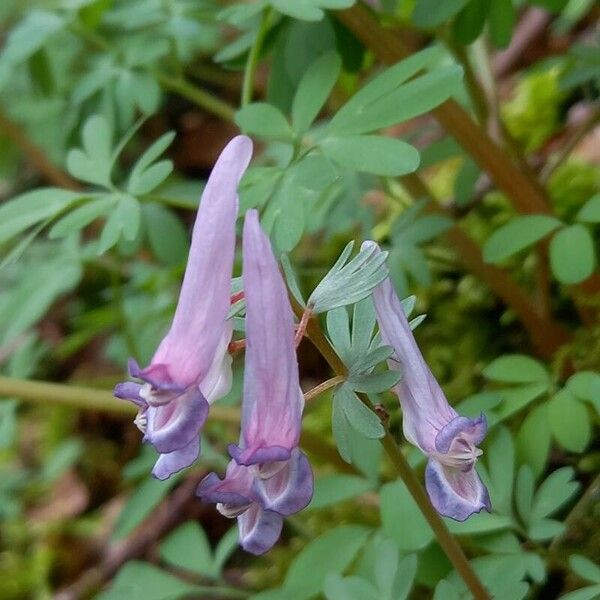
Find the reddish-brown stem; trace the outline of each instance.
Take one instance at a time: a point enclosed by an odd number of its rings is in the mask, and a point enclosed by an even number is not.
[[[297,348],[302,340],[305,334],[308,323],[313,313],[312,308],[309,306],[304,309],[298,325],[296,330],[295,339],[295,344]]]
[[[244,291],[242,290],[240,291],[235,293],[231,295],[230,301],[231,305],[232,305],[238,302],[244,298]]]
[[[228,348],[228,353],[233,354],[246,348],[246,341],[247,340],[243,339],[241,340],[236,340],[229,343]]]

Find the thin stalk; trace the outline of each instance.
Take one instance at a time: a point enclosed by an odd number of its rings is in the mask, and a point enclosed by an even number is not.
[[[476,600],[489,600],[490,596],[472,568],[462,549],[432,505],[425,491],[384,422],[381,422],[385,430],[385,435],[380,441],[390,460],[435,534],[440,545],[464,581]],[[347,373],[347,368],[327,339],[316,319],[310,319],[307,328],[307,336],[322,355],[336,374],[341,377],[345,377]],[[359,394],[362,402],[377,415],[371,403],[365,395]],[[292,297],[292,304],[298,317],[302,315],[303,309]]]
[[[312,313],[312,307],[306,307],[303,313],[296,331],[295,338],[295,344],[297,348],[302,340],[306,331],[306,327],[311,317]]]
[[[169,91],[177,93],[207,111],[221,118],[226,121],[233,121],[236,112],[234,107],[208,92],[194,85],[185,79],[172,77],[163,73],[156,73],[155,75],[158,81],[163,88]]]
[[[128,417],[133,416],[136,412],[136,407],[131,403],[114,398],[111,392],[92,388],[41,381],[32,381],[0,376],[0,397],[13,397],[24,401],[42,405],[57,405],[82,410],[91,410]],[[239,410],[225,407],[213,406],[211,410],[211,419],[218,420],[229,423],[239,423]]]
[[[268,33],[272,12],[270,7],[266,7],[263,11],[260,24],[256,35],[247,58],[241,92],[241,107],[245,106],[251,102],[254,86],[254,81],[260,55],[266,34]]]
[[[304,394],[304,398],[305,404],[309,402],[320,395],[324,392],[344,382],[345,380],[344,376],[339,375],[329,379],[313,388]]]

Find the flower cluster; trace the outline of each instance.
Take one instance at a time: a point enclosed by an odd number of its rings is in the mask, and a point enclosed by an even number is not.
[[[243,281],[246,306],[246,349],[241,437],[239,444],[228,447],[232,460],[222,481],[213,472],[199,485],[198,494],[203,500],[216,502],[218,510],[227,517],[238,517],[241,545],[248,551],[259,554],[269,549],[279,538],[283,517],[303,509],[312,498],[313,476],[307,457],[298,449],[303,405],[295,348],[293,315],[286,289],[269,241],[261,229],[256,210],[246,213],[243,236]],[[155,477],[163,479],[192,464],[199,454],[199,436],[209,411],[210,404],[227,393],[231,386],[231,359],[228,348],[232,335],[232,324],[227,318],[230,306],[230,288],[235,246],[235,224],[238,212],[237,186],[251,158],[252,146],[248,137],[238,135],[222,152],[203,192],[193,233],[190,253],[178,304],[170,330],[159,346],[149,366],[142,369],[131,359],[129,374],[144,383],[125,382],[116,386],[115,396],[134,402],[139,408],[136,423],[160,455],[153,471]]]
[[[231,459],[223,478],[212,472],[200,484],[196,493],[203,501],[214,502],[221,514],[238,520],[240,545],[251,553],[262,554],[279,539],[284,517],[306,508],[313,494],[313,474],[308,460],[299,448],[304,401],[299,382],[293,315],[285,285],[269,240],[262,230],[256,210],[247,211],[243,231],[243,290],[246,306],[246,347],[240,442],[228,447]],[[235,228],[238,211],[237,187],[253,153],[250,139],[239,135],[224,148],[203,192],[194,229],[190,253],[172,325],[156,351],[149,366],[142,368],[133,360],[129,363],[129,374],[142,383],[126,382],[115,386],[115,396],[134,402],[139,410],[135,422],[160,455],[153,469],[154,476],[162,480],[191,465],[200,453],[200,434],[212,402],[225,395],[231,387],[231,357],[228,351],[232,336],[230,313],[232,273],[236,241]],[[458,415],[449,405],[416,345],[402,306],[388,278],[378,274],[385,257],[374,242],[365,242],[360,258],[375,286],[373,296],[383,342],[395,350],[389,365],[403,374],[395,389],[402,405],[405,437],[429,456],[425,481],[432,503],[440,513],[461,521],[484,508],[489,509],[489,496],[474,468],[486,430],[485,417],[473,420]]]

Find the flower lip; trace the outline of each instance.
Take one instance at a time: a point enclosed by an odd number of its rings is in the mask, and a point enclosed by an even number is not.
[[[117,398],[131,401],[139,407],[143,409],[147,408],[148,404],[144,398],[140,394],[142,385],[134,382],[124,382],[116,385],[113,391],[113,395]]]
[[[229,512],[234,508],[238,509],[249,506],[254,500],[248,497],[242,493],[223,489],[228,483],[226,480],[221,480],[216,473],[210,473],[201,481],[196,490],[196,495],[200,497],[203,502],[224,505]]]
[[[487,420],[483,413],[476,419],[471,419],[459,415],[446,424],[438,433],[435,439],[435,449],[439,452],[445,454],[449,452],[455,439],[462,439],[472,446],[476,446],[483,441],[487,431]]]
[[[237,445],[231,443],[228,447],[228,451],[231,457],[240,465],[247,466],[286,461],[291,457],[291,450],[281,446],[264,446],[253,448],[242,449]]]
[[[153,389],[165,391],[183,392],[186,388],[174,383],[168,371],[168,366],[164,364],[153,364],[145,368],[141,368],[135,359],[131,358],[128,361],[128,369],[130,376],[144,381],[151,385]]]

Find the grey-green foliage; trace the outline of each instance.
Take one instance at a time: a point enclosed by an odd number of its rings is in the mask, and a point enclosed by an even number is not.
[[[569,225],[565,224],[555,217],[547,215],[528,215],[515,217],[492,233],[484,246],[484,257],[487,262],[499,263],[551,235],[549,248],[550,264],[553,274],[559,282],[569,285],[580,283],[592,275],[596,268],[597,262],[593,234],[590,226],[600,221],[600,202],[598,195],[594,195],[582,206],[575,217],[576,223]]]
[[[172,171],[172,162],[159,158],[174,139],[174,133],[170,132],[158,138],[142,153],[133,166],[126,181],[117,181],[115,175],[119,157],[125,146],[138,127],[134,127],[119,143],[115,143],[110,125],[103,116],[93,115],[86,122],[82,131],[82,147],[71,150],[67,157],[67,167],[72,176],[94,187],[78,192],[56,188],[40,188],[16,197],[0,208],[0,218],[4,222],[0,229],[0,242],[11,242],[20,235],[28,234],[10,250],[4,263],[16,261],[15,247],[21,255],[35,237],[48,227],[49,239],[69,238],[79,233],[84,227],[101,218],[107,219],[97,242],[97,254],[103,254],[121,242],[131,243],[141,239],[140,234],[145,231],[151,248],[159,259],[168,264],[181,261],[185,256],[185,233],[176,216],[165,207],[155,203],[148,203],[148,195],[163,184]],[[161,221],[155,220],[160,215]]]
[[[349,171],[384,176],[399,176],[415,171],[419,165],[419,154],[412,146],[399,139],[378,134],[379,130],[424,113],[441,103],[461,87],[462,70],[455,65],[438,65],[442,54],[438,48],[430,48],[402,61],[379,74],[360,89],[336,113],[329,123],[314,123],[339,76],[341,62],[336,52],[330,50],[306,65],[290,103],[290,119],[274,103],[258,102],[243,106],[236,114],[236,121],[245,132],[289,148],[288,152],[280,152],[281,164],[276,167],[261,167],[260,171],[248,173],[242,186],[242,200],[246,206],[266,205],[264,224],[273,231],[275,244],[283,252],[294,247],[305,230],[311,228],[311,221],[321,227],[325,217],[343,190],[343,175]],[[440,232],[434,230],[427,240]]]
[[[449,20],[452,24],[452,32],[455,39],[464,44],[469,44],[479,37],[486,25],[491,39],[496,47],[502,48],[508,45],[512,37],[517,15],[517,9],[520,4],[511,0],[500,0],[488,3],[481,0],[417,0],[412,15],[413,24],[426,29],[438,27]],[[530,4],[537,5],[558,13],[565,5],[568,0],[531,0]]]
[[[528,356],[515,354],[498,357],[483,370],[487,378],[500,384],[499,392],[503,401],[487,413],[493,422],[508,419],[529,406],[529,412],[522,423],[516,437],[518,461],[531,467],[537,476],[541,473],[545,465],[553,440],[568,452],[582,453],[591,441],[592,425],[592,408],[598,413],[598,402],[595,398],[600,385],[600,375],[591,371],[583,371],[570,377],[562,387],[555,385],[544,365]],[[538,403],[541,397],[548,398],[544,403]],[[537,405],[531,409],[532,403],[538,401]]]
[[[432,240],[452,226],[452,221],[447,216],[436,214],[424,214],[427,204],[425,200],[420,200],[404,209],[395,220],[390,232],[390,242],[389,255],[390,275],[400,293],[407,293],[409,288],[409,279],[413,280],[418,284],[427,286],[431,284],[432,279],[430,270],[423,246],[424,243]]]
[[[387,252],[378,253],[376,244],[370,244],[361,249],[355,257],[348,261],[355,242],[350,242],[344,249],[334,265],[313,291],[307,303],[316,314],[326,312],[340,307],[357,303],[369,295],[372,289],[386,278],[388,273],[386,265]]]

